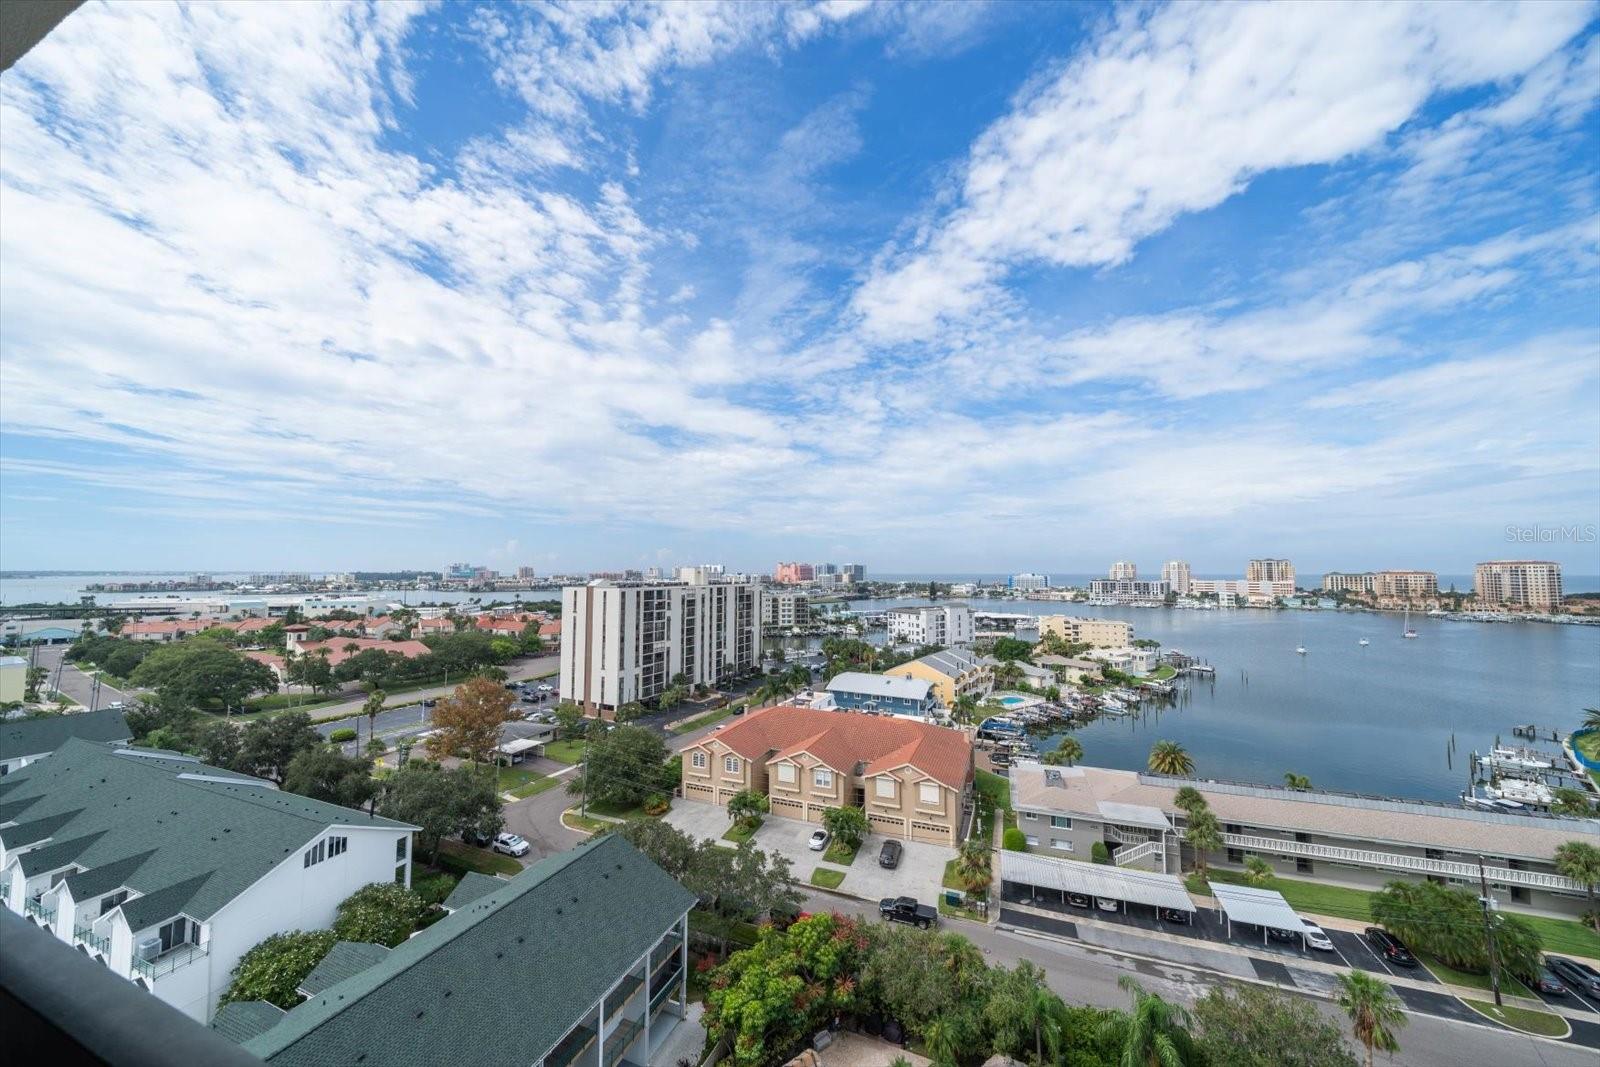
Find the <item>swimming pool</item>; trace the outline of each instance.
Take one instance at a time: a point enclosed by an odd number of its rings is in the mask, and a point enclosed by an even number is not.
[[[1028,703],[1027,698],[1019,696],[1012,695],[999,698],[999,703],[1003,706],[1010,708],[1019,706]]]

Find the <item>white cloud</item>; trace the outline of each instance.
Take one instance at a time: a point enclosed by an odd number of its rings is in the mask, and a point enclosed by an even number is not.
[[[1436,92],[1513,77],[1538,66],[1592,18],[1592,5],[1436,4],[1303,4],[1299,5],[1195,4],[1121,9],[1114,27],[1072,62],[1020,93],[1012,110],[973,145],[955,207],[877,265],[854,301],[870,336],[886,341],[928,338],[943,320],[961,319],[1002,296],[999,286],[1014,264],[1041,263],[1059,267],[1099,267],[1124,262],[1139,241],[1166,228],[1181,215],[1216,206],[1267,170],[1334,162],[1372,147],[1408,120]]]

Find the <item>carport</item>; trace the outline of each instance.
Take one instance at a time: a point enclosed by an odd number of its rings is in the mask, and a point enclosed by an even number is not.
[[[1064,904],[1068,893],[1073,893],[1191,913],[1196,910],[1180,878],[1170,875],[1003,850],[1001,854],[1001,881],[1032,888],[1036,896],[1040,890],[1059,893]]]
[[[1222,883],[1208,882],[1208,886],[1227,922],[1228,933],[1231,938],[1231,924],[1236,921],[1262,927],[1264,945],[1270,928],[1297,934],[1301,940],[1301,948],[1305,949],[1305,924],[1280,893],[1266,889]]]

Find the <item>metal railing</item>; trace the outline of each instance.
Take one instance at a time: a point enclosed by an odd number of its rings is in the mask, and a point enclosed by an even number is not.
[[[145,960],[135,956],[131,960],[133,972],[151,981],[182,968],[190,963],[207,955],[208,951],[206,946],[185,944],[168,951],[153,960]]]
[[[109,955],[110,950],[108,937],[101,937],[94,934],[91,924],[74,924],[74,940],[87,946],[105,955]]]
[[[42,903],[42,899],[30,897],[25,901],[24,910],[27,915],[36,917],[44,924],[49,925],[54,923],[56,916],[55,909],[47,907]]]
[[[1229,833],[1223,833],[1224,845],[1261,852],[1271,852],[1367,866],[1460,878],[1476,882],[1479,877],[1478,864],[1378,851]],[[1583,885],[1560,874],[1486,866],[1483,873],[1493,882],[1580,893],[1587,891]]]
[[[1158,842],[1148,841],[1139,845],[1120,848],[1116,851],[1113,858],[1116,866],[1127,866],[1138,862],[1150,856],[1158,854],[1163,850]]]
[[[1156,840],[1154,831],[1139,831],[1129,830],[1115,824],[1106,824],[1104,828],[1106,836],[1120,844],[1134,846],[1142,844]]]

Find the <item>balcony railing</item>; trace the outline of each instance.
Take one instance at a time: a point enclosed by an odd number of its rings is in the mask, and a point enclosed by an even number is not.
[[[1134,846],[1140,845],[1155,840],[1158,832],[1149,830],[1132,830],[1113,824],[1108,824],[1104,827],[1106,836],[1120,844]]]
[[[55,909],[45,906],[40,898],[29,897],[25,902],[25,914],[37,918],[43,925],[50,925],[54,923],[56,916]]]
[[[643,1023],[631,1020],[623,1020],[604,1043],[602,1063],[610,1064],[619,1062],[631,1044],[643,1030]]]
[[[207,955],[208,950],[206,946],[186,944],[174,948],[152,960],[144,960],[134,955],[132,962],[132,969],[134,973],[151,981],[177,970]]]
[[[74,940],[104,955],[109,955],[109,938],[96,936],[91,925],[85,924],[74,924]]]
[[[1467,879],[1476,882],[1479,877],[1478,864],[1379,851],[1230,833],[1223,833],[1224,845],[1259,852],[1270,852],[1386,869]],[[1490,882],[1578,893],[1584,893],[1586,887],[1572,879],[1553,873],[1486,866],[1484,872]]]
[[[1138,862],[1152,855],[1158,855],[1163,850],[1158,842],[1147,841],[1143,844],[1120,847],[1113,856],[1116,867],[1127,866]]]

